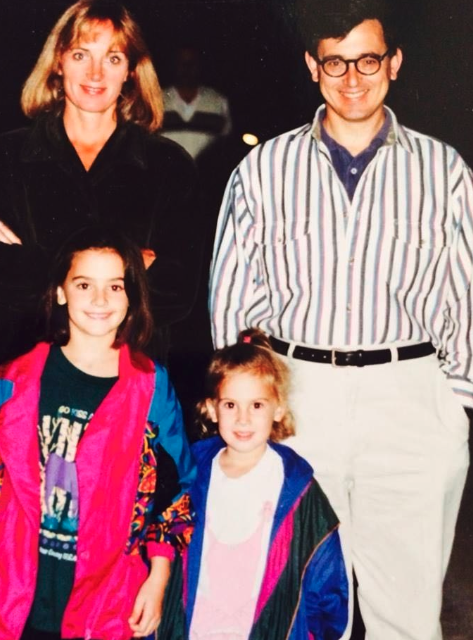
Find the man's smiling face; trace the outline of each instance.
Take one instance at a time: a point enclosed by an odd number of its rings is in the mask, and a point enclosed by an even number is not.
[[[327,107],[326,117],[329,122],[339,119],[348,123],[376,121],[382,116],[383,106],[390,82],[396,79],[402,60],[402,55],[399,49],[391,56],[386,56],[382,62],[379,71],[373,75],[363,75],[357,71],[354,64],[350,64],[346,74],[337,78],[327,75],[317,61],[307,52],[306,61],[314,81],[318,82]],[[374,54],[381,56],[386,52],[387,48],[382,27],[378,20],[366,20],[352,29],[344,39],[327,38],[320,41],[317,52],[318,59],[322,60],[334,56],[349,60],[356,59],[365,54]]]

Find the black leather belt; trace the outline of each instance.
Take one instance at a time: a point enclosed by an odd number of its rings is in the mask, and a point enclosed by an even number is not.
[[[388,363],[392,361],[392,354],[390,349],[359,350],[347,351],[334,349],[330,350],[326,350],[297,345],[294,349],[291,355],[294,358],[312,362],[331,364],[338,367],[351,366],[363,367],[369,365]],[[437,351],[429,341],[424,343],[396,347],[399,361],[423,357],[433,354]],[[290,343],[270,336],[270,341],[274,351],[282,355],[287,355],[290,347]]]

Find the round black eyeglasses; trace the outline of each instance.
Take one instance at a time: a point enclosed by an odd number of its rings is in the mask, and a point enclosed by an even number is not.
[[[321,66],[324,72],[331,77],[342,77],[348,72],[349,64],[353,63],[356,69],[360,74],[368,76],[376,74],[381,67],[381,63],[389,53],[389,48],[383,55],[373,54],[365,54],[356,59],[346,59],[336,56],[330,56],[323,59],[316,59],[317,63]]]

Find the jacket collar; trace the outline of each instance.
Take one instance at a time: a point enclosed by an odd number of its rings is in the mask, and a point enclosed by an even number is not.
[[[16,385],[36,385],[39,393],[40,380],[50,349],[50,344],[41,341],[34,349],[3,367],[0,379],[0,406],[12,397]],[[122,345],[120,349],[119,362],[119,380],[127,380],[142,373],[154,374],[154,367],[151,361],[141,353],[132,353],[127,345]]]
[[[29,130],[21,154],[21,161],[26,163],[45,162],[58,162],[62,164],[81,163],[65,131],[62,117],[48,114],[37,118]],[[128,123],[119,125],[104,146],[92,168],[104,162],[127,165],[135,165],[146,170],[147,160],[145,140],[146,134],[139,126]]]
[[[297,496],[301,493],[311,480],[313,476],[313,470],[309,463],[300,456],[293,450],[285,445],[269,442],[269,446],[279,454],[282,460],[284,469],[284,480],[275,516],[273,528],[273,535],[276,530],[291,508]],[[201,514],[205,512],[205,504],[208,490],[213,459],[221,449],[225,447],[225,442],[217,436],[199,442],[193,445],[192,450],[198,466],[198,478],[192,489],[192,500],[197,512]]]

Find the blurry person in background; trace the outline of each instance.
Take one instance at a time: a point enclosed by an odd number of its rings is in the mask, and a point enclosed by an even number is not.
[[[228,99],[215,89],[202,84],[205,73],[203,56],[197,46],[187,43],[177,47],[174,58],[174,84],[163,90],[164,112],[162,135],[180,144],[195,160],[199,170],[201,211],[206,213],[201,219],[200,236],[204,241],[202,264],[202,274],[195,304],[189,316],[171,329],[173,349],[170,355],[170,368],[188,423],[191,424],[195,404],[204,391],[201,387],[209,357],[213,351],[207,305],[208,292],[207,283],[215,228],[219,207],[227,180],[236,163],[242,158],[241,143],[234,137]]]
[[[151,355],[164,359],[167,355],[169,326],[186,316],[193,304],[200,270],[201,248],[195,169],[189,156],[175,144],[155,134],[162,122],[162,94],[149,53],[138,26],[127,10],[118,4],[96,0],[80,0],[65,11],[53,28],[33,69],[24,86],[21,99],[22,111],[34,121],[30,127],[3,134],[0,138],[0,326],[0,361],[5,361],[30,348],[36,341],[36,309],[48,268],[49,256],[71,232],[85,224],[100,223],[114,225],[140,246],[144,257],[151,293],[151,303],[156,328],[150,351]]]
[[[164,112],[163,134],[183,146],[194,159],[222,136],[226,136],[230,134],[232,127],[229,105],[226,97],[216,90],[202,84],[202,61],[200,52],[197,48],[190,46],[183,46],[177,50],[174,69],[175,77],[173,85],[164,90]]]

